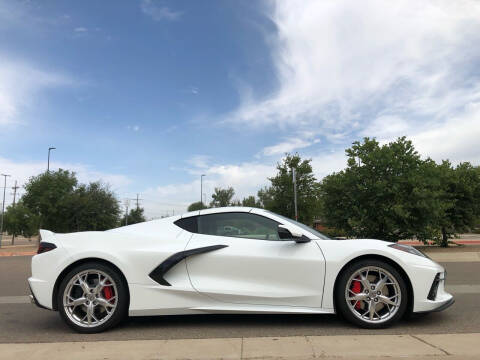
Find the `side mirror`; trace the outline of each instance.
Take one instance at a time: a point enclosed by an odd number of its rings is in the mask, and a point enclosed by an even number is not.
[[[279,224],[278,227],[278,232],[280,239],[285,240],[296,241],[294,242],[301,243],[305,243],[310,241],[311,240],[302,234],[302,233],[295,229],[287,225]]]

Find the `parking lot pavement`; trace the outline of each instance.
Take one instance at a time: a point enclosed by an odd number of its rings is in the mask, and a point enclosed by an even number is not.
[[[443,264],[448,271],[447,286],[455,295],[456,303],[446,311],[425,316],[419,316],[403,321],[391,328],[379,331],[365,330],[354,327],[332,315],[195,315],[131,318],[118,327],[105,333],[92,335],[82,335],[74,333],[61,320],[56,312],[40,309],[27,303],[28,287],[25,281],[29,275],[30,257],[9,257],[0,259],[0,343],[68,342],[110,340],[153,340],[219,338],[233,338],[307,336],[386,334],[396,335],[415,334],[480,333],[480,308],[477,303],[480,290],[480,262],[448,262]]]

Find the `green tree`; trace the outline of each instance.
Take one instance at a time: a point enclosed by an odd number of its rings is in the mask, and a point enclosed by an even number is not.
[[[212,195],[212,201],[210,204],[211,207],[224,207],[231,206],[232,200],[233,197],[235,193],[233,188],[231,187],[230,187],[225,189],[221,188],[216,188],[214,189],[214,193]]]
[[[60,169],[57,171],[52,171],[43,173],[35,177],[31,177],[24,187],[26,192],[22,197],[23,204],[27,207],[29,211],[40,219],[39,226],[56,232],[66,232],[70,231],[71,219],[70,220],[71,213],[69,210],[71,203],[70,199],[78,183],[74,173],[67,170]]]
[[[38,234],[39,226],[39,218],[32,213],[22,202],[18,202],[15,206],[11,205],[6,209],[5,214],[5,230],[10,234],[12,234],[12,245],[14,244],[14,240],[16,236],[21,235],[29,238],[34,235]]]
[[[251,195],[243,199],[241,203],[241,206],[248,207],[255,207],[260,208],[261,206],[260,202],[256,200],[255,196]]]
[[[437,169],[436,179],[440,180],[440,189],[439,194],[440,204],[438,208],[437,219],[435,223],[435,227],[437,231],[435,238],[438,244],[444,247],[448,246],[449,239],[455,237],[459,232],[470,231],[474,228],[478,221],[480,216],[480,167],[474,167],[469,163],[461,163],[454,168],[449,161],[444,161]]]
[[[104,230],[113,228],[118,224],[120,213],[120,207],[114,193],[105,185],[98,182],[94,182],[87,185],[79,184],[74,173],[67,170],[60,169],[54,172],[46,172],[34,177],[30,178],[25,187],[25,193],[21,199],[23,204],[34,217],[38,219],[38,226],[56,232],[66,232],[92,230]]]
[[[146,219],[144,213],[144,209],[140,207],[132,209],[131,209],[128,215],[128,220],[126,223],[125,215],[121,218],[120,225],[122,226],[128,223],[128,225],[144,222],[146,221]]]
[[[277,164],[277,175],[269,179],[271,183],[271,187],[265,187],[258,192],[261,207],[280,214],[290,218],[295,217],[292,169],[296,168],[298,220],[303,223],[312,225],[314,216],[318,213],[319,190],[319,185],[314,177],[310,159],[302,160],[298,154],[286,154],[285,158],[281,162]]]
[[[203,202],[195,202],[189,205],[187,210],[190,211],[196,211],[200,210],[205,209],[208,207],[204,205]]]
[[[435,231],[435,220],[439,213],[435,208],[441,205],[438,182],[435,175],[439,172],[433,160],[422,161],[411,142],[402,137],[395,141],[381,146],[376,140],[365,138],[363,142],[354,142],[352,147],[346,150],[348,164],[346,169],[325,177],[321,184],[321,199],[322,217],[328,226],[344,231],[350,237],[374,238],[395,241],[416,236],[421,239],[431,238]]]
[[[93,182],[87,185],[82,184],[77,187],[68,199],[68,211],[70,215],[70,220],[68,224],[69,231],[102,231],[116,227],[119,220],[121,210],[119,203],[114,193],[110,190],[108,186],[99,182]]]
[[[274,207],[274,199],[273,188],[265,186],[265,187],[261,188],[257,193],[259,206],[260,208],[271,209]]]

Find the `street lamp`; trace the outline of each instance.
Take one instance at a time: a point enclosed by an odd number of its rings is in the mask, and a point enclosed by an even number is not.
[[[50,154],[51,150],[57,149],[54,147],[49,147],[48,150],[48,157],[47,168],[47,172],[49,172],[50,158]]]
[[[201,196],[200,195],[201,204],[203,204],[203,177],[207,175],[203,174],[201,176],[201,189],[200,194]]]
[[[11,176],[12,175],[2,174],[0,175],[4,177],[4,187],[3,194],[2,211],[0,221],[0,248],[1,246],[3,235],[3,226],[4,216],[5,200],[6,182],[6,178]]]

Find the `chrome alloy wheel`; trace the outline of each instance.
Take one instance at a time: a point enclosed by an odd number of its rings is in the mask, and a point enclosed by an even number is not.
[[[98,326],[106,322],[114,313],[118,302],[117,293],[117,286],[111,277],[102,271],[96,270],[84,270],[72,277],[66,286],[63,295],[63,305],[67,316],[76,325],[89,328]]]
[[[368,266],[360,269],[354,272],[347,282],[345,293],[345,300],[350,310],[355,316],[363,321],[370,323],[383,323],[394,317],[400,307],[402,299],[401,289],[398,280],[390,273],[381,267]]]

